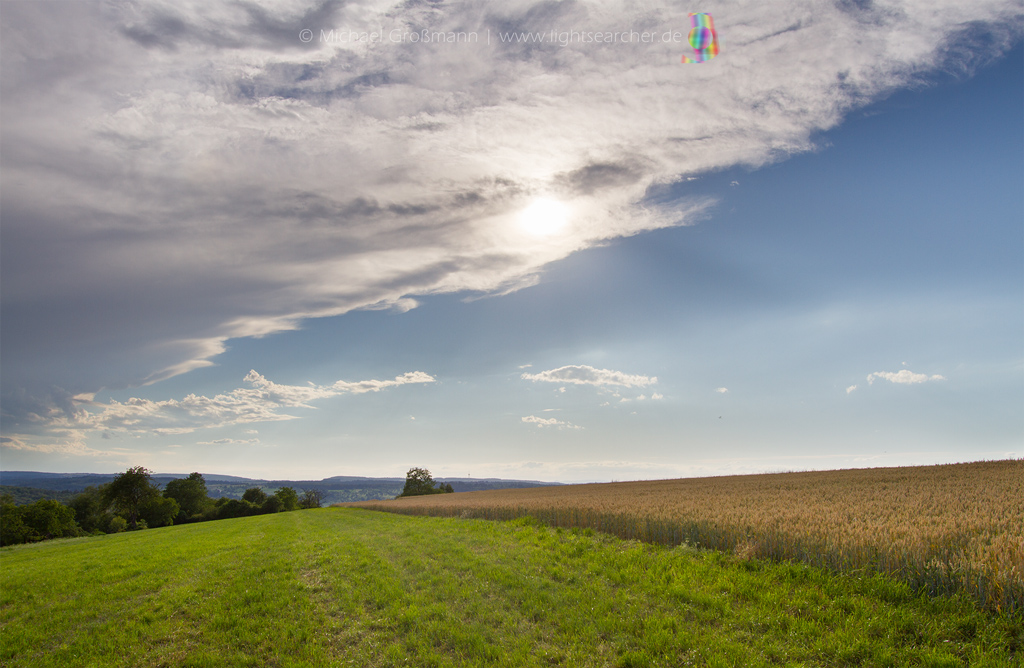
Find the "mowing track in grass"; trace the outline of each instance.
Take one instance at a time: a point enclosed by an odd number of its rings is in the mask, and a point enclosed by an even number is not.
[[[743,561],[716,553],[658,547],[582,532],[554,530],[523,520],[507,523],[403,516],[336,507],[9,548],[0,551],[0,664],[7,666],[731,666],[805,665],[810,666],[1019,666],[1024,632],[1020,619],[982,614],[968,600],[914,598],[907,587],[879,578],[836,577],[804,566]]]

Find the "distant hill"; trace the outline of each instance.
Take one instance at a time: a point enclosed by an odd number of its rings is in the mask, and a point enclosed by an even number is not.
[[[50,499],[65,503],[69,502],[79,492],[71,491],[42,489],[33,487],[27,487],[7,485],[0,485],[0,495],[10,495],[14,500],[14,505],[28,505],[42,499]]]
[[[319,480],[277,480],[255,479],[227,475],[203,473],[209,495],[214,498],[224,497],[240,499],[247,488],[258,487],[271,491],[284,487],[291,487],[300,493],[307,489],[320,491],[323,503],[327,505],[341,502],[389,499],[401,494],[406,478],[378,478],[355,476],[335,476]],[[58,473],[27,471],[0,471],[0,488],[18,488],[19,493],[14,495],[21,504],[21,499],[54,498],[64,501],[87,487],[100,485],[112,481],[116,474]],[[435,478],[440,482],[451,484],[455,492],[459,492],[558,485],[563,483],[491,478]],[[185,478],[189,474],[157,473],[151,477],[161,487],[171,480]]]

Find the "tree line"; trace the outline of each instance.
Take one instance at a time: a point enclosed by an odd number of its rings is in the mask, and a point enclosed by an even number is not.
[[[209,497],[203,475],[195,472],[184,478],[169,481],[162,491],[152,479],[152,472],[138,465],[117,476],[108,484],[88,487],[65,503],[45,498],[26,505],[17,505],[10,494],[0,495],[0,546],[64,537],[95,535],[205,521],[321,507],[321,494],[319,490],[305,490],[301,496],[292,487],[282,487],[269,495],[259,487],[248,488],[240,500],[223,497],[216,500]]]

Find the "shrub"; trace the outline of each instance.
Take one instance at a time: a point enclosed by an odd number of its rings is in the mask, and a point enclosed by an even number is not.
[[[281,512],[283,509],[283,503],[279,497],[274,496],[267,497],[260,510],[261,513],[266,514]]]
[[[256,514],[258,507],[248,501],[235,499],[228,499],[225,503],[221,504],[217,512],[217,519],[227,519],[247,516]]]

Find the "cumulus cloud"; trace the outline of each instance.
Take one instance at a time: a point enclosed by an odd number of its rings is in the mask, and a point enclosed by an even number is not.
[[[726,388],[724,387],[720,387],[715,389],[716,394],[717,393],[724,394],[729,392],[730,391]]]
[[[846,392],[848,395],[850,394],[857,389],[857,385],[852,385],[846,388]]]
[[[931,381],[946,380],[942,375],[934,375],[928,376],[927,374],[915,373],[907,369],[902,369],[897,372],[875,372],[867,376],[867,382],[872,385],[875,379],[884,379],[896,384],[918,384]],[[852,390],[848,389],[848,393]]]
[[[569,365],[533,374],[525,373],[520,377],[525,380],[558,383],[566,383],[580,385],[591,385],[599,387],[615,386],[634,387],[641,387],[657,383],[657,378],[640,375],[627,374],[620,371],[605,369],[599,369],[586,365]]]
[[[161,380],[209,365],[233,337],[257,337],[301,327],[304,320],[362,309],[409,310],[417,296],[450,292],[501,294],[534,284],[545,265],[612,238],[694,222],[711,202],[658,199],[664,185],[735,165],[757,166],[812,148],[811,135],[834,126],[849,112],[937,67],[971,69],[985,53],[995,58],[1021,34],[1020,4],[1014,0],[910,0],[893,9],[884,3],[748,2],[703,5],[715,18],[725,47],[713,63],[682,67],[680,43],[519,43],[499,39],[500,31],[568,29],[663,32],[688,28],[686,9],[666,0],[642,3],[501,2],[402,3],[379,0],[277,3],[271,6],[201,0],[154,0],[148,3],[83,1],[72,3],[7,3],[0,24],[0,134],[4,180],[4,242],[1,250],[4,431],[54,410],[73,416],[75,396]],[[386,35],[462,31],[482,36],[473,43],[320,41],[321,31],[382,29]],[[539,196],[559,200],[567,221],[551,234],[530,234],[517,219]]]
[[[108,403],[92,402],[69,415],[57,410],[46,416],[38,416],[32,433],[20,435],[1,444],[6,448],[52,452],[69,447],[65,444],[80,444],[91,434],[138,436],[143,435],[179,435],[192,433],[198,430],[261,422],[282,421],[299,419],[287,409],[313,409],[312,402],[345,394],[362,394],[400,385],[430,383],[436,381],[431,375],[418,371],[406,373],[391,380],[338,381],[331,385],[292,386],[274,383],[252,369],[243,379],[250,385],[210,397],[190,394],[181,399],[153,400],[133,397],[123,402],[113,400]],[[223,444],[258,443],[259,438],[248,439],[225,438],[197,443],[206,445]],[[247,429],[243,433],[255,435],[256,429]]]
[[[569,422],[559,420],[555,418],[546,418],[530,415],[531,416],[522,417],[521,422],[529,424],[535,424],[538,428],[549,427],[553,427],[578,430],[584,428]]]

